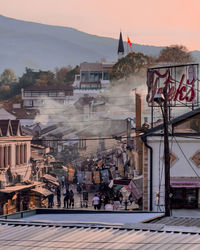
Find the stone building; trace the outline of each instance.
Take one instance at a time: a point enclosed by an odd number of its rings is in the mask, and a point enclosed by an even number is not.
[[[31,174],[30,153],[30,145],[32,137],[31,136],[23,135],[21,130],[20,121],[18,120],[0,120],[0,178],[1,189],[9,185],[19,182],[27,181],[31,179]]]

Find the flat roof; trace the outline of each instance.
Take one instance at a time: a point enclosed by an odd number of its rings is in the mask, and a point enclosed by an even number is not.
[[[143,223],[131,223],[131,222],[140,220],[150,216],[158,215],[162,213],[135,212],[107,211],[108,212],[87,211],[52,209],[37,209],[0,217],[0,240],[1,242],[0,249],[18,249],[22,250],[29,249],[78,249],[136,249],[141,250],[168,249],[172,250],[179,249],[200,249],[200,231],[189,229],[182,229],[166,227],[165,224]],[[84,221],[89,219],[94,221],[101,219],[107,222],[101,223],[89,223]],[[79,219],[78,223],[73,222],[72,219]],[[40,220],[45,218],[48,220]],[[121,220],[122,224],[119,223]],[[129,219],[127,224],[128,217]]]
[[[147,220],[155,218],[159,216],[163,215],[163,213],[134,213],[136,212],[130,213],[102,213],[104,212],[98,213],[99,212],[93,213],[81,213],[81,210],[80,213],[73,213],[51,214],[37,214],[24,218],[20,219],[24,221],[29,221],[33,222],[37,221],[50,222],[61,222],[82,223],[103,223],[116,224],[120,224],[122,225],[128,223],[140,223]]]

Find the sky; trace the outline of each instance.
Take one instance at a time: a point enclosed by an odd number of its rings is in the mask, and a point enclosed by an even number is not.
[[[5,16],[27,21],[31,21],[46,24],[70,27],[92,34],[109,37],[118,38],[121,29],[125,41],[128,35],[132,43],[161,46],[168,46],[174,44],[184,45],[190,50],[200,50],[200,27],[199,23],[200,7],[200,0],[112,0],[0,0],[0,14]]]

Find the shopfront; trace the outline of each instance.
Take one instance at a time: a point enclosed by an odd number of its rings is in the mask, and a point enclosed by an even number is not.
[[[171,200],[171,207],[174,208],[198,208],[199,200],[199,196],[200,180],[196,179],[192,179],[186,178],[188,179],[175,179],[171,180],[171,195],[172,193]]]

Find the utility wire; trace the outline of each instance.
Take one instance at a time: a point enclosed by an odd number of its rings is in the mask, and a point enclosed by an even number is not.
[[[188,163],[191,168],[197,176],[199,179],[200,177],[196,171],[193,167],[189,160],[188,159],[186,155],[180,145],[175,136],[172,134],[172,135],[176,142],[181,152]]]

